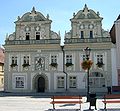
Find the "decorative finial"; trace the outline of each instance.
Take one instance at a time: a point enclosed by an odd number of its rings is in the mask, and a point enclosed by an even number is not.
[[[66,29],[65,31],[65,36],[66,34]]]
[[[100,14],[98,11],[97,13],[98,17]]]
[[[58,31],[58,35],[60,36],[60,31]]]
[[[49,14],[47,14],[47,19],[49,19]]]
[[[75,17],[75,13],[73,13],[73,17]]]
[[[33,17],[31,19],[31,21],[35,21],[35,16],[37,16],[37,14],[35,10],[35,7],[33,7],[31,12],[29,16]]]
[[[84,10],[88,10],[88,8],[86,4],[85,3]]]
[[[35,10],[35,7],[33,7],[31,12],[33,13],[37,12]]]
[[[18,16],[18,22],[20,20],[20,16]]]
[[[87,4],[85,4],[85,8],[87,8]]]
[[[7,40],[9,36],[8,37],[8,33],[6,33],[6,40]]]

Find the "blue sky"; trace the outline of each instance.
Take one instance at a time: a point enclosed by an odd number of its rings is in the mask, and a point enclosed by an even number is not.
[[[10,34],[14,32],[15,30],[15,26],[14,22],[16,21],[18,16],[20,16],[21,17],[24,13],[29,12],[31,11],[33,6],[35,7],[36,11],[38,11],[42,13],[45,17],[48,13],[49,14],[51,21],[52,19],[51,29],[56,32],[60,31],[61,33],[62,38],[64,37],[65,29],[67,32],[71,29],[71,25],[70,20],[73,16],[74,11],[76,14],[78,11],[83,9],[86,3],[89,9],[93,9],[95,12],[99,11],[101,17],[103,17],[102,25],[103,29],[108,30],[110,30],[114,22],[120,13],[120,0],[1,0],[0,7],[0,44],[3,45],[5,40],[6,35],[7,33]]]

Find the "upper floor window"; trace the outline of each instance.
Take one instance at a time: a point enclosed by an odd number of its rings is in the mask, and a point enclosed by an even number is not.
[[[4,65],[1,66],[1,70],[3,73],[4,69]]]
[[[81,31],[80,35],[82,39],[83,37],[84,39],[84,31]]]
[[[28,31],[26,34],[26,40],[30,40],[30,33]]]
[[[103,63],[103,55],[97,55],[97,63],[100,62],[98,63]]]
[[[12,62],[11,60],[12,63],[10,64],[16,64],[17,66],[17,57],[15,56],[16,57],[12,57]]]
[[[57,56],[56,55],[52,55],[51,58],[51,63],[57,63]]]
[[[36,40],[40,40],[40,32],[36,32]]]
[[[66,63],[72,63],[72,55],[66,55]]]
[[[86,55],[83,55],[83,61],[87,60],[86,59]]]
[[[90,38],[93,38],[93,31],[90,31]]]
[[[103,55],[97,55],[97,64],[96,64],[99,68],[103,68],[104,63],[103,62]]]
[[[23,60],[23,64],[29,64],[29,56],[24,56]]]
[[[1,79],[1,83],[3,84],[4,83],[4,79],[2,77]]]

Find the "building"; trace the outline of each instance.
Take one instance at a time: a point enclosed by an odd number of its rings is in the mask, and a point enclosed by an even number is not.
[[[60,34],[54,33],[56,32],[51,31],[51,25],[52,21],[49,18],[48,14],[46,18],[42,13],[36,11],[34,7],[31,12],[25,13],[22,17],[18,17],[18,19],[15,23],[16,25],[15,32],[7,37],[4,47],[5,47],[5,85],[4,90],[7,92],[66,92],[64,91],[73,92],[86,92],[87,84],[87,74],[81,67],[81,63],[86,57],[83,49],[87,47],[91,47],[91,53],[90,58],[94,63],[90,71],[90,91],[100,92],[101,91],[106,91],[106,87],[112,85],[112,81],[111,58],[111,48],[112,46],[111,39],[108,32],[102,29],[102,19],[99,14],[99,12],[96,13],[85,5],[84,9],[77,12],[77,14],[74,13],[72,19],[70,19],[71,23],[71,28],[70,32],[65,32],[65,45],[60,47]]]
[[[4,49],[0,47],[0,88],[3,88],[4,84]]]
[[[77,82],[74,87],[80,87],[77,89],[86,89],[87,85],[87,76],[86,72],[82,69],[81,65],[82,61],[86,59],[86,56],[84,51],[82,50],[85,49],[87,47],[91,48],[91,53],[90,58],[93,62],[92,68],[90,70],[89,84],[90,86],[90,92],[97,92],[106,91],[107,88],[105,88],[112,85],[111,79],[112,80],[111,60],[111,50],[112,46],[110,36],[108,32],[102,29],[102,19],[104,18],[100,17],[100,16],[99,12],[95,13],[93,10],[89,9],[88,8],[86,4],[84,8],[84,9],[79,11],[75,14],[76,13],[73,13],[73,17],[74,18],[70,19],[71,23],[71,28],[70,32],[66,33],[65,38],[65,47],[64,49],[66,53],[66,58],[68,58],[68,60],[71,60],[73,65],[69,66],[71,67],[66,67],[66,68],[68,75],[72,75],[74,79],[74,81],[78,81]]]
[[[112,81],[114,87],[115,86],[120,86],[120,36],[119,38],[120,32],[120,14],[114,23],[110,31],[110,35],[112,40],[113,45],[112,52],[112,65],[113,71],[112,69],[113,73],[112,72],[113,75],[113,83]]]
[[[5,85],[4,90],[7,92],[46,92],[53,91],[54,87],[57,87],[52,84],[55,84],[54,81],[55,78],[54,75],[59,75],[61,66],[55,63],[61,63],[60,58],[61,60],[61,57],[60,36],[56,33],[52,31],[51,30],[51,25],[52,21],[49,19],[49,15],[48,14],[46,18],[42,13],[36,11],[34,7],[33,8],[31,12],[29,12],[25,13],[22,17],[18,17],[18,20],[14,23],[16,24],[15,31],[13,34],[9,35],[10,36],[6,39],[4,47],[5,47],[5,75]]]

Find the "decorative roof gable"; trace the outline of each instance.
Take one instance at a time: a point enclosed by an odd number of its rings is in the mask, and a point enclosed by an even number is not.
[[[89,9],[88,8],[86,4],[85,3],[84,9],[79,11],[78,12],[75,16],[75,12],[73,15],[74,16],[73,19],[98,19],[102,17],[99,16],[99,12],[95,13],[93,10]]]
[[[29,12],[25,13],[21,18],[18,16],[18,20],[15,22],[32,22],[41,21],[45,21],[49,19],[49,15],[47,15],[46,19],[43,14],[39,12],[36,11],[34,7],[33,8],[31,12]]]

